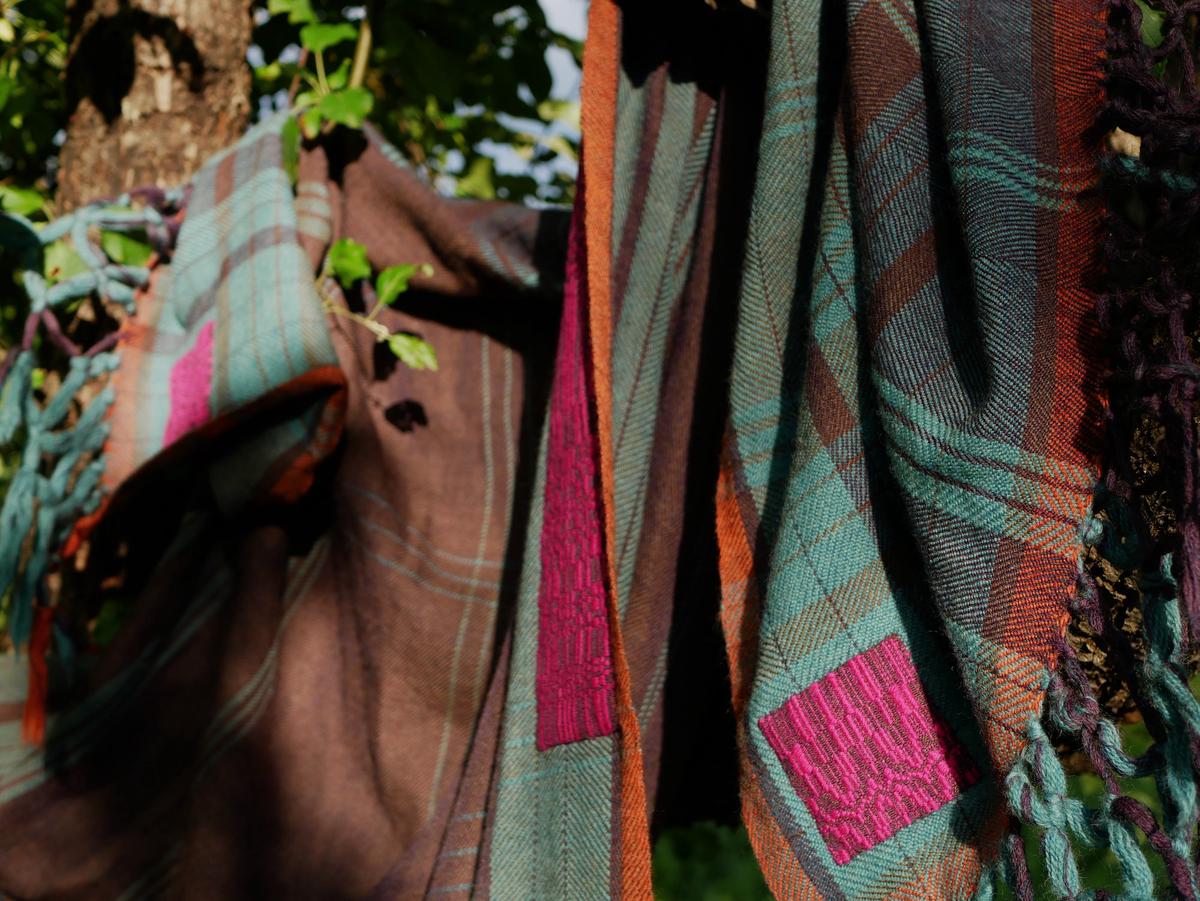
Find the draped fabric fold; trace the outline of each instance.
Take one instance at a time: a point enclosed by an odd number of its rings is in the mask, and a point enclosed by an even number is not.
[[[1102,526],[1091,509],[1100,467],[1102,345],[1091,279],[1101,221],[1097,194],[1103,17],[1092,0],[981,4],[965,0],[780,0],[758,4],[592,0],[582,88],[583,167],[573,213],[438,198],[375,133],[304,154],[294,187],[283,166],[279,121],[266,122],[204,168],[189,190],[174,252],[156,268],[119,340],[103,511],[76,536],[91,543],[74,600],[54,610],[55,628],[81,636],[118,564],[131,615],[110,647],[85,652],[73,667],[51,650],[45,746],[20,741],[24,665],[0,680],[0,891],[19,897],[652,898],[652,835],[681,821],[742,818],[770,890],[777,898],[987,898],[1002,878],[1031,898],[1019,826],[1043,829],[1052,885],[1077,889],[1067,833],[1133,856],[1140,813],[1109,798],[1095,816],[1067,801],[1044,718],[1084,731],[1089,750],[1135,768],[1059,673],[1068,619],[1079,610],[1085,548]],[[364,298],[315,275],[332,240],[363,241],[373,266],[432,263],[383,321],[431,341],[441,363],[437,373],[398,368],[369,333],[328,309]]]

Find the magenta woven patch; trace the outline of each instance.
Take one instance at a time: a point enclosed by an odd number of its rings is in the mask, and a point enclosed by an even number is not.
[[[169,384],[170,411],[163,439],[164,446],[169,445],[192,430],[208,422],[211,417],[209,406],[211,386],[214,324],[210,322],[203,326],[193,347],[177,360],[170,373]]]
[[[780,760],[798,796],[804,801],[836,863],[841,865],[894,835],[902,828],[939,809],[979,780],[979,773],[944,722],[927,704],[906,645],[895,635],[851,659],[759,720],[759,727]]]
[[[579,201],[576,205],[568,251],[564,301],[549,418],[544,521],[541,539],[541,570],[536,691],[537,705],[537,745],[540,750],[588,738],[612,734],[614,727],[614,686],[605,585],[595,434],[591,413],[583,328],[585,263]]]

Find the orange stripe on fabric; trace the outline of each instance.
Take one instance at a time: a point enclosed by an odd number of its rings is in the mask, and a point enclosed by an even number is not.
[[[800,866],[777,821],[772,814],[748,761],[743,753],[742,760],[741,789],[743,817],[751,844],[772,895],[778,901],[820,901],[822,896],[815,885]],[[739,726],[739,739],[745,741],[744,729]]]
[[[1097,399],[1101,389],[1095,361],[1103,358],[1104,342],[1097,315],[1095,294],[1087,285],[1087,276],[1097,264],[1097,251],[1101,228],[1100,204],[1086,201],[1061,213],[1057,238],[1057,341],[1054,410],[1070,410],[1074,415],[1056,415],[1052,420],[1046,454],[1097,470],[1100,461],[1102,420]],[[1093,183],[1098,180],[1100,147],[1090,132],[1106,100],[1101,70],[1105,33],[1105,5],[1081,0],[1056,4],[1053,23],[1056,132],[1060,168],[1076,167],[1077,171],[1092,171]],[[1086,411],[1081,428],[1078,415]]]
[[[929,885],[936,886],[942,898],[951,899],[966,899],[974,897],[983,869],[983,861],[996,855],[1007,818],[1007,812],[1000,808],[984,827],[979,838],[980,846],[961,844],[932,866],[917,880],[898,886],[887,894],[888,901],[929,901]]]
[[[747,754],[745,715],[757,656],[758,616],[754,586],[753,552],[743,522],[731,465],[727,456],[722,459],[718,478],[716,510],[721,588],[721,622],[725,637],[730,674],[733,706],[738,728],[740,782],[743,818],[750,841],[774,898],[801,901],[820,898],[820,893],[799,864],[776,819],[772,814]]]
[[[721,593],[721,618],[729,663],[733,707],[739,718],[748,698],[752,672],[744,671],[744,667],[752,667],[756,655],[757,635],[746,636],[744,631],[747,625],[747,605],[753,602],[750,595],[754,575],[752,552],[741,518],[734,479],[727,460],[723,459],[718,476],[716,511]]]
[[[616,590],[613,456],[612,445],[612,355],[611,238],[615,124],[620,46],[620,13],[613,0],[593,0],[590,8],[581,94],[584,181],[587,185],[584,218],[587,259],[588,302],[593,391],[596,403],[608,593],[618,723],[620,731],[620,785],[617,848],[620,872],[618,878],[621,899],[652,899],[649,833],[639,724],[632,700],[629,670],[624,648]]]
[[[1062,210],[1056,218],[1054,236],[1054,340],[1052,396],[1045,445],[1038,449],[1053,461],[1084,469],[1097,479],[1101,452],[1101,390],[1095,361],[1104,358],[1094,293],[1087,287],[1088,276],[1097,263],[1097,244],[1100,234],[1100,207],[1085,201]],[[1099,148],[1090,133],[1105,100],[1101,69],[1105,32],[1105,9],[1087,0],[1072,0],[1043,10],[1052,39],[1053,110],[1039,110],[1052,124],[1059,171],[1092,171],[1097,180]],[[1081,540],[1073,535],[1066,545],[1036,540],[1055,531],[1033,525],[1010,588],[1013,615],[999,640],[1002,647],[1023,652],[1026,659],[1042,659],[1047,671],[1058,666],[1052,636],[1063,637],[1068,624],[1070,600],[1076,590],[1074,569],[1083,550]],[[1024,697],[1005,694],[1003,705],[994,704],[993,715],[983,723],[992,757],[1001,772],[1005,772],[1026,744],[1020,725],[1041,708],[1045,692],[1032,687]],[[1085,494],[1061,498],[1048,486],[1038,500],[1044,509],[1056,509],[1081,522],[1092,499]],[[1065,561],[1048,560],[1045,551],[1069,558]],[[1026,624],[1030,622],[1045,624],[1030,634]]]
[[[41,745],[45,736],[49,679],[47,657],[52,639],[53,609],[42,605],[35,610],[32,635],[28,649],[29,663],[29,683],[22,721],[22,740],[30,745]]]

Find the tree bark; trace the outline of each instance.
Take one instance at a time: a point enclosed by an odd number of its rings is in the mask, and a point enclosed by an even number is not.
[[[67,87],[72,113],[60,159],[58,207],[63,212],[95,198],[116,195],[135,187],[154,185],[165,187],[182,183],[214,152],[232,143],[245,130],[250,114],[250,71],[245,59],[251,36],[251,0],[71,0],[71,56],[67,70]]]

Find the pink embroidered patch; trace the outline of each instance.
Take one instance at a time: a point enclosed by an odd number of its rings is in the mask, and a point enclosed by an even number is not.
[[[583,739],[613,734],[614,728],[614,682],[610,644],[598,486],[595,433],[590,408],[583,326],[585,263],[579,201],[571,225],[563,309],[549,419],[544,519],[541,540],[541,569],[536,689],[537,709],[537,745],[540,750]]]
[[[926,815],[936,811],[979,780],[979,773],[941,718],[928,706],[907,648],[897,636],[890,636],[814,683],[759,720],[760,729],[779,758],[798,796],[804,801],[836,863],[842,865]]]
[[[192,430],[208,422],[211,417],[209,406],[211,386],[214,324],[210,322],[203,326],[193,347],[182,356],[172,367],[169,379],[170,412],[163,439],[164,446],[169,445]]]

